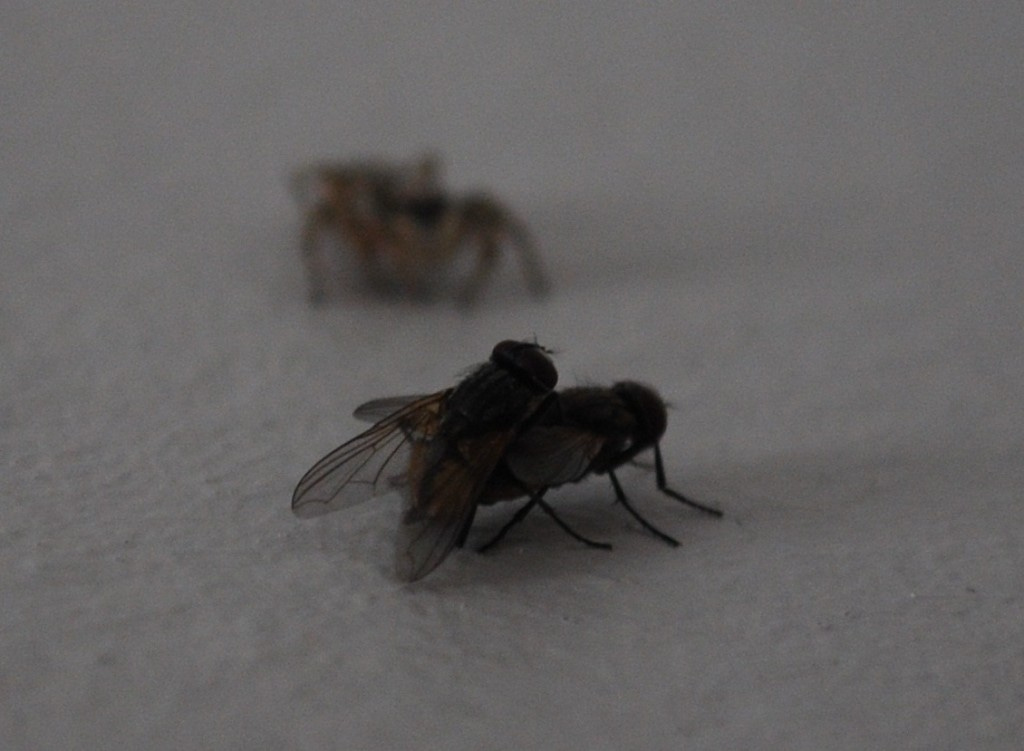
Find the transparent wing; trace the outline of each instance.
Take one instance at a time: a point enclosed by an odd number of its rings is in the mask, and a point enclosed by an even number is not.
[[[357,407],[352,415],[361,421],[375,423],[388,417],[404,409],[412,404],[428,398],[433,395],[405,395],[376,399],[365,403]]]
[[[386,490],[400,487],[408,481],[407,472],[410,450],[419,443],[428,442],[435,433],[439,424],[444,402],[450,390],[445,390],[410,402],[322,458],[300,480],[293,494],[292,511],[301,517],[314,516],[347,507]]]
[[[528,429],[510,446],[505,457],[506,466],[519,481],[533,489],[555,486],[580,480],[589,470],[591,464],[605,443],[605,438],[595,433],[565,426],[550,426],[538,425]]]
[[[512,439],[514,431],[492,433],[462,442],[455,448],[436,444],[414,445],[410,461],[410,475],[414,478],[410,485],[406,508],[396,541],[395,569],[398,576],[407,581],[419,580],[438,566],[458,543],[472,522],[478,500],[487,482]]]

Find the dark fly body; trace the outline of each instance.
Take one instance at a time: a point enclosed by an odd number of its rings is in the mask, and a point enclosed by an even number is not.
[[[722,517],[720,510],[697,502],[668,487],[659,443],[667,427],[667,410],[661,398],[651,387],[632,381],[622,381],[610,387],[577,387],[562,390],[511,445],[480,499],[483,505],[525,496],[530,499],[483,549],[491,547],[538,505],[572,536],[591,546],[609,548],[609,544],[596,542],[574,532],[554,512],[543,496],[550,489],[564,484],[578,482],[591,475],[608,475],[618,502],[648,531],[674,547],[679,542],[644,519],[628,500],[615,472],[645,450],[653,450],[656,485],[661,493],[711,516]]]
[[[369,496],[390,489],[402,489],[406,502],[396,550],[397,575],[409,581],[423,577],[439,565],[454,547],[464,542],[482,491],[513,440],[538,410],[546,407],[559,376],[545,349],[531,342],[504,341],[495,346],[490,357],[453,388],[425,396],[385,398],[364,404],[355,413],[360,419],[377,420],[371,428],[332,451],[313,466],[299,482],[292,497],[292,509],[299,516],[311,516],[343,508]]]

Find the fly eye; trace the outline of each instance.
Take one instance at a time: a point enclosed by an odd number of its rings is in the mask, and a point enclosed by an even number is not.
[[[639,383],[627,381],[616,383],[613,387],[613,391],[628,405],[641,428],[644,434],[643,441],[656,440],[664,434],[667,426],[667,416],[664,402],[658,394],[651,388]]]
[[[531,347],[517,352],[517,365],[530,376],[532,380],[546,391],[553,389],[558,382],[558,373],[551,360],[539,348]]]
[[[527,379],[531,385],[541,391],[549,391],[557,384],[558,376],[556,368],[540,346],[535,344],[510,340],[505,340],[496,345],[493,349],[491,359],[496,363],[514,372]]]

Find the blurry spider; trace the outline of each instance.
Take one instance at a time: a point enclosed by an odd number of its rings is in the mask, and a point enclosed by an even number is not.
[[[379,288],[395,287],[411,296],[422,296],[430,287],[435,273],[447,265],[463,248],[476,248],[476,265],[459,292],[460,303],[472,304],[492,274],[502,246],[508,242],[517,249],[528,289],[535,297],[544,294],[548,285],[525,225],[497,200],[480,192],[451,197],[440,184],[438,160],[429,156],[411,163],[389,164],[377,161],[312,165],[293,175],[293,190],[305,211],[301,240],[302,257],[305,264],[311,303],[317,304],[325,301],[331,277],[331,264],[323,238],[328,233],[353,252],[365,277]]]

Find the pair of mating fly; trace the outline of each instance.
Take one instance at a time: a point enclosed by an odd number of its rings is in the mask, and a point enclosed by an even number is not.
[[[646,449],[653,447],[657,487],[671,498],[718,517],[722,512],[691,500],[667,486],[659,443],[667,425],[666,405],[652,388],[628,380],[609,387],[579,387],[553,391],[559,376],[545,349],[531,342],[502,341],[494,347],[489,361],[477,366],[459,385],[431,395],[386,398],[369,402],[356,409],[355,416],[376,423],[317,462],[296,485],[291,508],[299,516],[311,516],[343,508],[378,492],[397,488],[405,493],[406,505],[398,537],[396,567],[400,579],[419,580],[440,564],[453,548],[464,544],[478,505],[526,497],[528,501],[481,551],[491,547],[538,505],[570,536],[591,547],[610,548],[610,544],[592,541],[571,529],[543,498],[548,489],[581,480],[589,474],[608,474],[618,501],[646,529],[674,547],[678,542],[646,521],[631,505],[613,471]]]
[[[441,185],[437,160],[428,156],[413,164],[389,164],[382,162],[320,164],[298,171],[293,178],[293,191],[305,211],[301,245],[313,304],[324,300],[333,275],[331,260],[322,241],[329,234],[353,252],[365,277],[379,288],[394,286],[406,294],[419,297],[431,288],[434,272],[449,264],[462,248],[476,248],[477,264],[459,294],[463,304],[472,303],[492,273],[501,247],[508,242],[518,249],[528,288],[537,296],[548,287],[524,225],[510,211],[488,195],[477,193],[452,197]]]

